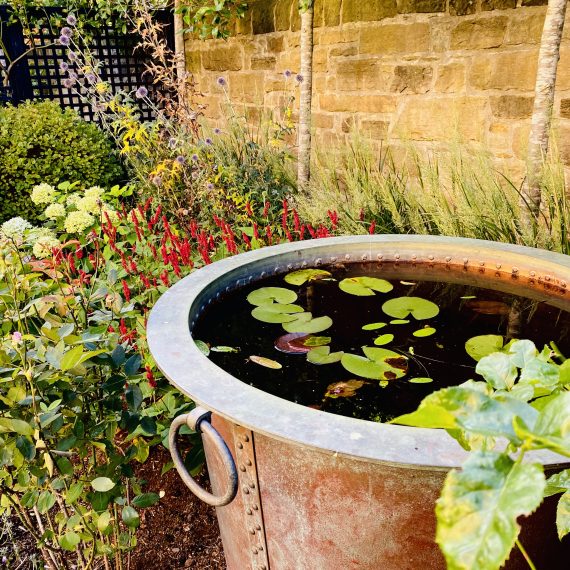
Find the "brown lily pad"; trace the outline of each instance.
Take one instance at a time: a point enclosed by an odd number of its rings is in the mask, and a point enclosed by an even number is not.
[[[338,382],[331,384],[327,387],[327,392],[325,393],[325,397],[334,398],[346,397],[350,397],[355,395],[357,390],[362,387],[366,383],[363,381],[354,379],[352,380]]]
[[[275,341],[274,345],[276,349],[286,354],[306,354],[311,350],[312,346],[307,346],[303,343],[311,336],[301,332],[302,333],[291,333],[280,336]]]

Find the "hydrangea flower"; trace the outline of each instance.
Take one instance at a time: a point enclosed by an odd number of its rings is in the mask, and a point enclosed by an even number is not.
[[[85,211],[79,210],[77,211],[71,212],[68,214],[64,224],[65,229],[67,233],[78,233],[82,232],[91,226],[95,223],[95,219],[92,215]]]
[[[31,197],[32,202],[36,205],[49,204],[53,201],[55,193],[55,189],[52,185],[45,183],[41,183],[41,184],[34,186],[32,190]]]
[[[86,195],[82,198],[77,201],[75,205],[78,211],[82,211],[87,213],[96,212],[100,211],[101,204],[100,197],[96,195]]]
[[[44,214],[46,218],[54,220],[65,217],[66,213],[66,210],[63,204],[57,203],[52,203],[45,209]]]
[[[35,243],[33,247],[33,253],[36,258],[41,259],[51,257],[53,249],[61,246],[60,241],[56,238],[52,236],[45,236],[39,238]]]
[[[85,197],[93,198],[97,198],[97,199],[101,198],[104,192],[104,189],[98,186],[93,186],[87,189],[86,189],[84,193]]]
[[[5,237],[14,239],[17,238],[22,238],[25,231],[33,228],[33,226],[26,220],[20,217],[14,217],[7,221],[2,224],[1,229],[2,232]]]
[[[69,207],[77,207],[77,203],[80,201],[81,197],[78,193],[75,193],[68,195],[66,199],[66,205]]]

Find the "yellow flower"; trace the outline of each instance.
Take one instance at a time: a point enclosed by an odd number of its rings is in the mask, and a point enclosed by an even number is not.
[[[55,192],[55,188],[47,183],[43,183],[33,187],[31,195],[31,199],[33,203],[37,205],[46,204],[50,204],[53,200]]]
[[[99,198],[103,195],[104,191],[104,189],[98,186],[93,186],[85,190],[85,197],[93,198],[94,197]]]
[[[67,217],[65,221],[64,225],[66,232],[71,233],[78,233],[83,231],[91,226],[95,223],[95,218],[89,213],[85,211],[79,210],[78,211],[70,212]]]
[[[65,217],[66,213],[65,208],[63,204],[56,203],[52,203],[45,209],[44,214],[48,219],[56,219]]]
[[[33,247],[33,253],[36,258],[40,259],[50,257],[52,253],[53,248],[59,247],[61,245],[60,241],[56,238],[51,236],[41,236],[36,242]]]
[[[105,94],[108,90],[109,92],[109,87],[108,83],[104,82],[97,82],[95,86],[95,91],[99,94]]]

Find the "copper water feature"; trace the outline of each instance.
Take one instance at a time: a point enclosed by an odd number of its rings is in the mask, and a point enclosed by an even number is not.
[[[476,240],[428,236],[383,236],[334,238],[281,245],[238,255],[200,269],[165,292],[152,311],[148,325],[148,338],[153,357],[170,382],[195,401],[199,407],[172,422],[170,446],[177,469],[188,486],[205,501],[216,507],[228,570],[426,570],[445,569],[444,559],[435,543],[434,505],[448,470],[462,463],[467,455],[445,431],[375,423],[326,413],[289,402],[247,385],[213,364],[192,342],[192,330],[205,307],[225,293],[267,276],[333,263],[370,262],[405,271],[422,279],[469,284],[515,293],[528,297],[548,295],[550,304],[570,311],[570,257],[535,249]],[[558,541],[555,529],[555,502],[547,500],[536,513],[524,520],[521,539],[538,569],[568,569],[569,541]],[[213,494],[202,490],[188,475],[180,459],[174,439],[180,426],[186,424],[202,432]],[[552,453],[533,453],[551,471],[569,467],[567,459]],[[529,568],[516,548],[504,568]]]

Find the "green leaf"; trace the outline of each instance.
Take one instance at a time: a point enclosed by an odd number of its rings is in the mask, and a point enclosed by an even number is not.
[[[379,336],[374,340],[374,344],[378,346],[382,346],[390,343],[394,340],[394,336],[395,335],[387,333],[389,334],[384,334]]]
[[[26,421],[14,418],[0,418],[0,433],[7,433],[14,432],[24,436],[31,436],[34,434],[34,430],[32,426],[26,422]]]
[[[93,490],[99,492],[104,493],[114,488],[116,484],[109,478],[105,477],[99,477],[91,481],[91,486]]]
[[[37,507],[40,513],[41,514],[45,514],[55,505],[56,501],[56,496],[49,491],[43,491],[38,498]]]
[[[358,296],[370,296],[375,295],[375,292],[387,293],[393,289],[393,285],[384,279],[363,276],[361,277],[346,278],[339,282],[339,288],[343,291],[350,294]]]
[[[326,345],[331,343],[332,337],[322,336],[311,336],[306,339],[303,343],[304,346],[309,347],[318,347]]]
[[[16,439],[16,447],[20,452],[24,458],[29,461],[33,460],[36,454],[36,450],[34,445],[32,441],[28,437],[24,436],[18,436]]]
[[[365,378],[381,380],[392,380],[403,377],[407,373],[408,365],[407,359],[398,353],[384,348],[368,347],[362,347],[366,358],[356,355],[345,353],[341,359],[341,363],[346,370],[352,373]]]
[[[494,388],[498,390],[509,390],[514,386],[518,373],[517,367],[513,364],[512,360],[508,355],[501,353],[494,353],[480,359],[476,367],[475,371],[482,376]]]
[[[131,502],[134,507],[139,508],[145,508],[153,505],[158,502],[160,498],[158,494],[154,493],[145,493],[140,495],[135,496]]]
[[[564,385],[570,384],[570,359],[567,359],[560,365],[559,370],[559,384]]]
[[[260,306],[275,303],[287,304],[294,303],[297,298],[297,294],[295,292],[288,289],[277,287],[263,287],[252,292],[248,295],[247,300],[252,305]]]
[[[408,380],[408,382],[418,384],[423,384],[432,383],[433,379],[432,378],[424,377],[416,377]]]
[[[511,356],[512,363],[519,368],[524,368],[527,364],[538,356],[538,351],[532,341],[528,340],[517,340],[509,346],[508,354]]]
[[[59,537],[59,543],[61,547],[65,550],[70,551],[74,551],[78,545],[81,541],[80,536],[76,533],[72,531],[68,531],[64,536]]]
[[[526,363],[524,367],[521,371],[519,382],[520,385],[527,385],[533,388],[535,397],[546,395],[551,393],[558,386],[560,377],[558,366],[544,361],[540,358],[534,358]]]
[[[235,353],[239,352],[239,349],[234,347],[233,347],[221,345],[217,346],[211,347],[211,352],[226,353]]]
[[[340,397],[350,397],[356,394],[356,391],[363,386],[366,382],[359,380],[347,380],[349,381],[338,382],[331,384],[327,387],[327,391],[324,397],[336,399]]]
[[[297,320],[294,314],[289,314],[286,310],[282,311],[275,308],[288,307],[299,307],[296,305],[286,305],[273,304],[269,305],[266,305],[255,307],[250,314],[256,319],[262,322],[274,324],[275,323],[285,323]],[[298,311],[290,311],[292,313]],[[301,307],[298,308],[303,311]]]
[[[126,362],[124,368],[126,376],[132,376],[136,375],[139,371],[141,366],[142,360],[141,355],[137,353],[130,357]]]
[[[547,485],[544,494],[545,497],[560,493],[563,493],[570,490],[570,469],[566,469],[550,477],[547,481]]]
[[[319,365],[329,364],[339,362],[344,354],[342,351],[330,353],[330,346],[322,346],[313,349],[308,352],[307,357],[307,361],[314,364]]]
[[[404,319],[410,315],[417,320],[424,320],[432,318],[439,314],[439,307],[434,303],[428,300],[418,297],[398,297],[386,301],[382,306],[383,312],[392,317],[399,319]]]
[[[499,569],[508,557],[520,530],[517,520],[519,516],[531,514],[541,503],[545,481],[542,466],[535,464],[516,464],[507,455],[494,452],[474,452],[466,462],[461,471],[453,470],[446,477],[441,496],[436,505],[437,527],[436,540],[443,552],[449,569],[476,570]]]
[[[141,390],[139,386],[135,384],[130,384],[125,391],[125,396],[127,404],[132,411],[137,411],[139,408],[143,400],[143,395]]]
[[[206,356],[210,355],[210,349],[207,344],[203,341],[199,340],[194,340],[195,344],[200,351],[201,352]]]
[[[410,320],[406,319],[393,319],[395,320],[391,320],[390,323],[392,325],[402,325],[409,324],[410,322]]]
[[[111,521],[112,516],[110,512],[108,511],[104,511],[104,512],[100,514],[97,520],[97,528],[100,532],[104,532],[108,527]]]
[[[465,347],[467,354],[477,361],[486,356],[493,353],[498,352],[503,348],[504,340],[502,336],[496,335],[481,335],[470,338],[465,344]]]
[[[368,331],[372,330],[376,330],[384,327],[388,324],[383,322],[378,322],[376,323],[371,323],[363,326],[362,329]]]
[[[426,337],[433,335],[436,331],[436,329],[432,327],[424,327],[424,328],[417,330],[413,332],[413,336],[421,338]]]
[[[278,362],[274,360],[264,357],[253,355],[252,354],[249,358],[250,361],[255,363],[266,368],[277,370],[282,369],[282,365]]]
[[[567,535],[570,531],[570,491],[566,491],[560,498],[557,507],[556,523],[557,527],[558,536],[560,540]]]
[[[357,355],[344,353],[341,359],[341,363],[344,368],[351,373],[365,378],[379,380],[383,379],[383,374],[386,369],[382,365],[372,361],[365,357]]]
[[[84,487],[83,483],[73,483],[70,487],[66,494],[66,502],[70,505],[72,504],[82,495]]]
[[[311,281],[331,276],[330,272],[324,270],[314,269],[303,269],[301,270],[294,271],[285,276],[284,280],[289,284],[299,286],[303,284],[308,281]]]
[[[284,323],[283,328],[290,333],[299,332],[307,334],[315,334],[326,330],[332,326],[333,322],[331,318],[327,316],[321,316],[323,317],[312,318],[308,321],[305,321],[297,319],[289,323]]]
[[[132,529],[136,529],[140,524],[140,518],[138,512],[131,506],[125,506],[122,511],[122,519],[126,526]]]
[[[74,347],[68,351],[64,353],[60,363],[60,367],[62,371],[66,371],[72,369],[80,363],[83,352],[83,345],[79,345]]]

